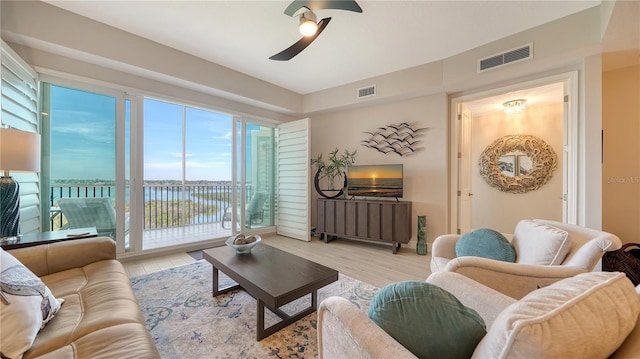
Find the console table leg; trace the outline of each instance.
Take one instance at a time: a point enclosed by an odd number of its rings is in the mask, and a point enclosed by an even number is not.
[[[392,252],[393,254],[397,254],[398,251],[401,247],[401,243],[397,243],[395,242],[393,243],[392,244]]]

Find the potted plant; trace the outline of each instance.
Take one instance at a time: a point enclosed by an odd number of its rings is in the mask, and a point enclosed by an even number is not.
[[[346,179],[345,171],[347,167],[355,162],[356,150],[350,152],[345,149],[343,153],[339,154],[339,149],[336,148],[329,153],[327,160],[323,160],[323,153],[319,154],[316,158],[311,159],[311,163],[316,169],[316,188],[320,194],[326,197],[320,190],[318,184],[318,180],[326,178],[327,182],[327,190],[331,191],[335,191],[334,180],[339,176],[345,176]],[[337,196],[341,195],[344,186],[340,189],[340,193]]]

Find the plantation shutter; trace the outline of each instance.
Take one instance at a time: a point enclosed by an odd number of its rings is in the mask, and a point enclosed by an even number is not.
[[[9,127],[30,132],[39,133],[38,107],[39,91],[38,74],[6,44],[3,40],[0,45],[1,50],[0,61],[1,65],[0,72],[1,82],[0,123],[1,127]],[[41,228],[40,189],[39,173],[21,173],[15,172],[9,174],[20,184],[20,233],[24,234],[32,232],[39,232]]]
[[[309,125],[310,121],[308,118],[283,124],[278,127],[277,147],[278,155],[277,173],[278,191],[278,209],[277,230],[278,234],[310,242],[310,181],[309,172],[310,134]]]

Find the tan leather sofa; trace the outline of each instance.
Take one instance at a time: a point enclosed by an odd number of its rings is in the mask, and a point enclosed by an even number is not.
[[[121,263],[116,260],[115,246],[114,241],[107,237],[97,237],[60,242],[8,251],[39,277],[49,288],[55,297],[64,299],[61,309],[51,321],[39,332],[31,349],[24,354],[24,358],[161,358],[145,325],[145,320],[132,290],[129,279]]]

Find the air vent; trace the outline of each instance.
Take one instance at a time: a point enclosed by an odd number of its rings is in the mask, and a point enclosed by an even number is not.
[[[478,61],[478,72],[481,72],[498,67],[517,62],[533,58],[533,42],[526,45],[503,53],[502,53],[485,58]]]
[[[375,96],[376,94],[376,88],[375,84],[370,86],[364,87],[358,89],[357,92],[357,98],[360,99],[368,97]]]

